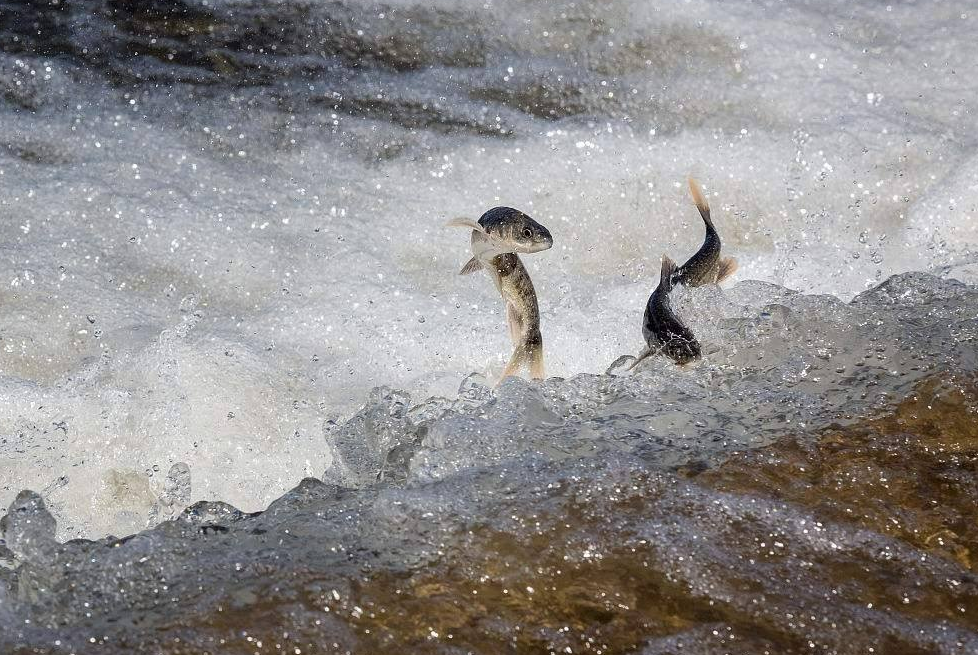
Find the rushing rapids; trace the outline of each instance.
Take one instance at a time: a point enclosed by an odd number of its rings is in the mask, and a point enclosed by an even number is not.
[[[975,390],[978,301],[978,158],[975,154],[975,11],[968,0],[881,4],[864,0],[613,0],[608,2],[261,0],[0,0],[0,511],[0,653],[438,652],[975,653]],[[552,231],[554,248],[525,259],[538,294],[548,380],[491,387],[510,355],[503,312],[492,284],[461,284],[457,268],[471,254],[445,222],[499,205],[523,208]],[[722,288],[678,289],[672,304],[702,344],[703,360],[682,368],[658,359],[630,375],[609,365],[642,349],[641,318],[663,252],[682,262],[700,246],[702,230],[682,183],[690,174],[700,181],[737,272]]]
[[[535,385],[510,381],[495,395],[471,378],[454,398],[432,398],[414,405],[407,393],[379,388],[349,422],[326,428],[337,459],[322,479],[309,478],[259,513],[246,513],[222,502],[199,502],[154,528],[123,538],[57,542],[54,521],[36,492],[18,494],[3,522],[5,546],[0,592],[5,653],[384,652],[697,652],[968,653],[978,646],[978,579],[973,571],[976,522],[978,290],[913,273],[895,278],[847,303],[743,283],[731,291],[713,336],[725,346],[689,372],[667,365],[633,376],[587,375]],[[734,299],[764,297],[771,303],[741,306]],[[739,359],[748,354],[762,365],[752,372]]]

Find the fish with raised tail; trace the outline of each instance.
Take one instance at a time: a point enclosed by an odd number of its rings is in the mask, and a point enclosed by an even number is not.
[[[705,224],[706,232],[704,243],[696,253],[676,271],[674,283],[694,287],[721,282],[737,270],[737,261],[732,258],[720,258],[721,239],[712,222],[710,212],[710,208],[698,184],[692,177],[688,181],[692,197]]]
[[[463,218],[450,221],[447,225],[473,228],[471,239],[473,256],[460,271],[461,276],[483,269],[491,276],[506,305],[510,334],[515,349],[499,381],[515,374],[525,365],[533,379],[542,379],[544,375],[543,346],[538,303],[534,287],[526,269],[516,253],[535,253],[550,248],[554,241],[547,229],[522,212],[508,207],[497,207],[485,212],[478,222]]]

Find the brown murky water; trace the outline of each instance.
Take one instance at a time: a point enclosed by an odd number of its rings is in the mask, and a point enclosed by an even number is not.
[[[492,517],[445,532],[434,565],[399,573],[365,570],[359,579],[339,581],[297,568],[288,578],[270,579],[253,593],[234,592],[204,611],[162,624],[136,641],[165,653],[746,653],[978,653],[978,580],[973,571],[978,544],[978,382],[972,380],[928,380],[889,414],[856,426],[787,437],[767,447],[736,455],[715,469],[664,473],[605,470],[600,483],[569,478],[537,490],[539,511],[528,515],[517,500]]]

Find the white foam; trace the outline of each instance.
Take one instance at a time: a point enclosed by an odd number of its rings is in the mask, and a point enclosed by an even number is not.
[[[32,146],[34,154],[0,154],[0,507],[23,488],[46,489],[63,537],[131,531],[147,520],[172,463],[187,462],[192,472],[192,498],[220,499],[254,510],[331,462],[320,425],[351,414],[375,385],[409,389],[415,398],[452,393],[471,370],[495,377],[510,354],[502,304],[487,277],[455,275],[468,256],[468,233],[442,227],[446,219],[506,204],[525,210],[554,233],[554,249],[523,258],[539,291],[549,375],[602,372],[618,355],[642,348],[640,319],[663,252],[681,261],[699,246],[703,229],[683,183],[693,173],[707,192],[727,252],[741,260],[736,279],[759,279],[846,299],[896,273],[959,265],[973,256],[976,173],[969,151],[977,100],[960,81],[978,57],[969,3],[943,3],[923,14],[914,8],[822,2],[817,9],[745,2],[581,3],[573,11],[509,2],[485,10],[458,2],[438,5],[477,13],[489,53],[484,72],[458,69],[461,102],[484,103],[465,98],[465,84],[507,76],[559,86],[548,71],[589,61],[583,96],[597,116],[556,122],[524,116],[510,139],[429,133],[341,115],[332,135],[330,112],[293,116],[245,106],[240,98],[202,101],[194,111],[169,115],[169,97],[71,81],[65,61],[28,58],[39,93],[69,99],[66,110],[3,108],[0,140]],[[386,92],[411,98],[430,73],[390,81]],[[396,142],[407,145],[402,157],[378,160],[364,154]],[[974,281],[973,268],[957,267],[953,273]]]

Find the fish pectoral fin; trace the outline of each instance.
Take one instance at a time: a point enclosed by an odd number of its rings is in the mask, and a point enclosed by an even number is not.
[[[615,370],[619,369],[621,367],[630,360],[636,360],[637,358],[631,355],[622,355],[615,360],[610,364],[606,370],[605,375],[613,375]]]
[[[738,268],[738,261],[732,257],[720,258],[717,279],[717,283],[719,283],[732,275]]]
[[[475,272],[481,269],[482,265],[478,258],[472,257],[463,267],[460,271],[459,275],[467,275]]]
[[[457,217],[447,222],[445,227],[467,227],[482,233],[485,233],[485,229],[476,221],[469,218],[461,217]]]
[[[630,371],[636,367],[639,363],[658,352],[658,350],[651,347],[648,347],[643,353],[639,355],[631,365],[625,371]]]

